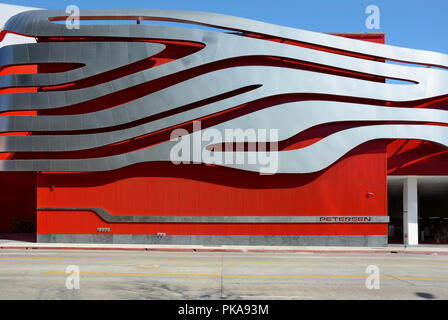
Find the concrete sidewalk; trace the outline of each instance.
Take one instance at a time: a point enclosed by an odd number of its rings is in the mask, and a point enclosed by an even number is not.
[[[255,246],[247,245],[243,246],[239,245],[163,245],[145,244],[100,244],[96,243],[92,244],[86,243],[38,243],[31,241],[25,241],[10,239],[5,239],[0,237],[0,249],[43,249],[52,250],[56,249],[67,250],[117,250],[140,251],[204,252],[237,252],[298,253],[389,253],[412,254],[427,254],[448,255],[448,245],[430,245],[408,246],[392,244],[386,247],[354,247],[312,246]]]

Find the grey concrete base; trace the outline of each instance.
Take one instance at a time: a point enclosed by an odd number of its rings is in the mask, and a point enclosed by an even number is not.
[[[155,235],[131,235],[109,234],[37,234],[37,242],[44,243],[82,243],[125,244],[165,244],[170,245],[174,244],[183,245],[252,245],[279,246],[365,246],[380,247],[387,246],[388,242],[387,235],[284,235],[271,235],[267,236],[261,235],[230,235],[226,236],[222,235],[170,235],[160,238]]]

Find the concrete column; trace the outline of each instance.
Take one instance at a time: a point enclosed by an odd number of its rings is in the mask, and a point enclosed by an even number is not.
[[[403,187],[403,227],[404,245],[418,245],[418,187],[417,178],[413,177],[409,177],[404,180]]]

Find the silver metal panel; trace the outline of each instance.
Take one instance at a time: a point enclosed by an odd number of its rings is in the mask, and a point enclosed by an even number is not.
[[[448,95],[448,70],[391,64],[308,48],[248,37],[249,33],[276,37],[379,58],[448,68],[448,56],[441,53],[390,46],[279,26],[241,18],[203,12],[122,9],[118,10],[81,10],[81,17],[107,16],[120,18],[126,16],[186,23],[187,28],[139,24],[119,25],[81,25],[80,29],[67,29],[64,24],[52,23],[48,18],[66,15],[64,11],[35,10],[13,16],[4,26],[7,31],[37,37],[119,37],[121,41],[57,42],[26,44],[0,48],[0,65],[54,62],[83,63],[84,67],[65,72],[44,74],[10,75],[0,77],[0,88],[30,86],[55,86],[82,80],[152,56],[162,51],[166,45],[149,41],[175,40],[200,43],[206,46],[192,54],[168,63],[80,89],[8,94],[0,95],[0,112],[32,110],[60,111],[64,107],[84,103],[137,86],[166,79],[177,73],[183,74],[177,83],[126,103],[102,110],[62,115],[14,116],[0,116],[0,132],[50,132],[46,135],[30,136],[0,136],[0,152],[60,152],[84,150],[112,145],[220,112],[261,99],[290,94],[313,94],[325,97],[333,96],[368,100],[371,105],[320,100],[281,103],[214,125],[213,129],[278,129],[278,140],[284,140],[314,126],[341,121],[386,121],[427,122],[447,124],[448,112],[443,110],[404,108],[415,101],[432,99]],[[278,173],[305,173],[319,171],[329,166],[358,145],[371,140],[387,138],[420,139],[448,145],[446,128],[432,125],[410,124],[368,126],[340,131],[302,149],[274,152],[279,160]],[[116,169],[136,163],[151,161],[170,161],[169,154],[174,142],[168,141],[144,149],[101,158],[67,159],[0,160],[0,170],[13,171],[103,171]],[[280,66],[248,65],[244,57],[276,57],[314,65],[352,71],[367,75],[408,81],[408,84],[391,84],[358,79],[316,71],[287,68]],[[251,88],[243,92],[196,108],[186,109],[166,117],[162,114],[193,103],[242,88]],[[238,164],[221,164],[243,170],[262,172],[260,165]],[[204,25],[224,29],[230,32],[194,29],[194,25]],[[101,132],[72,134],[70,130],[101,130]],[[386,101],[401,103],[400,107],[383,107]],[[144,38],[150,42],[125,41],[121,38]],[[191,76],[198,68],[204,68],[203,73]],[[140,120],[141,124],[135,125],[131,122]],[[127,128],[114,128],[126,124]],[[151,115],[159,118],[150,121]],[[202,149],[210,144],[204,143]]]
[[[118,42],[60,42],[34,43],[30,47],[28,44],[12,45],[0,48],[0,60],[3,66],[10,65],[29,64],[53,62],[80,63],[85,64],[85,66],[69,71],[50,74],[7,75],[0,77],[0,87],[21,86],[44,86],[59,85],[68,82],[72,82],[127,65],[150,57],[162,51],[166,46],[158,43]],[[114,63],[107,61],[107,57],[114,58]],[[128,51],[136,53],[129,57]],[[79,56],[81,52],[84,56]]]
[[[361,223],[389,223],[389,216],[127,216],[129,215],[121,216],[113,215],[103,208],[39,208],[36,210],[54,212],[54,215],[61,211],[79,211],[84,212],[89,211],[95,213],[103,220],[110,223],[325,223],[338,224],[342,223],[346,224]]]

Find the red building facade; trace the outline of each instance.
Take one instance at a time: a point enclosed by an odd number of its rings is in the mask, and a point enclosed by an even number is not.
[[[168,161],[142,162],[111,170],[89,172],[82,170],[37,170],[33,172],[0,172],[1,186],[8,186],[1,195],[5,210],[0,217],[0,231],[12,231],[17,218],[35,222],[39,242],[85,242],[215,244],[316,245],[385,245],[388,240],[388,176],[447,176],[448,149],[433,142],[410,139],[375,139],[360,144],[324,169],[309,173],[278,173],[271,175],[204,163],[176,165]],[[96,112],[116,107],[208,72],[231,67],[258,65],[289,69],[297,69],[380,83],[387,82],[383,76],[279,57],[248,56],[189,69],[75,105],[49,109],[5,111],[0,116],[66,116]],[[155,68],[192,55],[204,46],[193,41],[151,39],[151,43],[164,44],[164,50],[145,59],[74,81],[45,86],[11,86],[0,89],[2,95],[85,89],[138,72]],[[275,95],[238,106],[228,105],[226,111],[200,119],[205,127],[244,115],[249,110],[258,110],[289,101],[320,100],[365,103],[379,106],[446,109],[445,97],[415,100],[405,106],[401,102],[316,94],[296,96],[292,93]],[[168,140],[169,134],[176,126],[170,126],[162,130],[98,147],[69,151],[32,152],[28,151],[2,152],[2,160],[98,158],[123,154],[150,147]],[[279,151],[296,150],[310,146],[338,132],[367,125],[408,123],[404,121],[375,120],[369,121],[339,121],[312,126],[279,143]],[[385,58],[269,35],[245,32],[244,37],[290,45],[365,60],[385,62]],[[52,73],[66,72],[80,67],[74,62],[61,64],[40,63],[34,64],[6,64],[1,68],[2,75]],[[88,41],[112,41],[103,37],[36,36],[38,43],[68,43]],[[337,36],[380,44],[385,42],[384,34],[342,34]],[[180,108],[187,110],[228,98],[237,92],[224,94],[196,102],[197,106],[187,103]],[[28,136],[47,134],[30,131],[2,134]],[[95,134],[99,129],[68,132],[72,134]],[[142,39],[121,37],[113,41],[138,42]],[[152,222],[144,217],[174,218],[161,222]],[[190,130],[191,121],[179,125]],[[261,218],[284,217],[278,221]],[[136,121],[151,121],[161,116]],[[200,222],[194,218],[211,218]],[[224,218],[215,223],[213,217]]]

